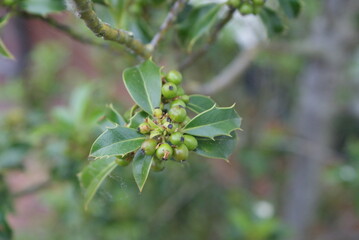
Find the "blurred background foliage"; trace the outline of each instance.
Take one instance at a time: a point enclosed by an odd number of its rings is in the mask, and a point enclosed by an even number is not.
[[[105,127],[99,123],[107,104],[111,103],[122,113],[133,104],[125,90],[121,77],[123,69],[137,63],[136,58],[124,51],[120,55],[79,43],[41,21],[18,16],[11,19],[1,32],[5,43],[14,55],[16,61],[0,59],[0,239],[35,240],[46,239],[185,239],[266,240],[295,239],[359,239],[359,101],[358,97],[359,59],[357,38],[359,9],[355,1],[345,0],[315,1],[303,0],[301,13],[297,19],[283,18],[284,33],[267,39],[264,28],[257,17],[235,15],[205,56],[183,70],[186,92],[205,92],[204,87],[241,53],[255,49],[256,54],[244,70],[235,74],[234,79],[225,87],[209,93],[220,105],[228,106],[236,102],[236,108],[244,120],[237,147],[228,164],[221,160],[209,160],[193,156],[181,166],[169,163],[163,173],[151,173],[143,193],[139,193],[129,168],[117,168],[101,187],[88,211],[84,211],[82,194],[76,174],[88,163],[87,158],[91,144]],[[112,25],[133,31],[135,35],[145,42],[149,41],[168,12],[170,1],[158,0],[139,0],[133,1],[99,0],[95,9],[101,18]],[[155,54],[155,60],[167,70],[179,67],[188,50],[186,43],[194,37],[185,11],[160,45]],[[300,198],[290,199],[292,186],[291,177],[295,171],[309,179],[315,174],[319,184],[313,183],[316,201],[308,202],[314,207],[302,206]],[[84,25],[69,12],[52,14],[54,18],[69,25],[86,36],[92,36]],[[294,166],[293,161],[305,164],[306,155],[315,155],[317,149],[324,149],[325,155],[319,159],[320,167],[309,165],[310,172]],[[323,129],[325,137],[317,139],[301,133],[301,119],[309,119],[306,123],[315,129]],[[24,9],[35,14],[48,14],[49,8],[34,1],[25,2]],[[340,77],[335,84],[327,77],[329,88],[317,79],[326,74],[327,69],[334,69]],[[311,215],[300,218],[307,220],[307,225],[290,220],[290,211],[284,206],[289,206],[297,214],[310,211]],[[307,105],[318,106],[319,110],[328,108],[336,113],[319,118],[311,110],[305,111]],[[321,45],[333,53],[323,57],[317,47]],[[195,50],[205,43],[205,36],[192,45]],[[312,187],[310,183],[294,190],[308,194],[306,190]],[[339,29],[332,24],[331,16],[335,11]],[[317,85],[306,85],[306,78],[319,81]],[[63,10],[66,6],[61,2],[50,6]],[[189,9],[203,2],[193,0]],[[303,146],[311,145],[314,150],[303,151]],[[331,90],[330,98],[320,97]],[[269,1],[268,5],[276,7],[276,1]],[[330,119],[328,125],[323,119]]]

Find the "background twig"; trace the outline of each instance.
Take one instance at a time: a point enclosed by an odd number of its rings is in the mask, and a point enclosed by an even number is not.
[[[183,8],[188,0],[177,0],[174,4],[164,21],[160,27],[160,29],[158,33],[154,36],[150,43],[152,50],[155,49],[159,42],[167,31],[168,31],[169,28],[173,23],[176,19],[177,16]]]

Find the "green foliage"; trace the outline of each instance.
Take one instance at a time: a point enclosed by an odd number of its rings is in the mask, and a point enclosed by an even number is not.
[[[200,5],[195,7],[190,11],[186,17],[183,17],[185,20],[179,24],[179,35],[182,42],[187,46],[187,51],[191,51],[194,45],[202,36],[206,34],[213,25],[218,16],[218,13],[223,5],[217,4],[206,4]]]
[[[98,189],[107,176],[115,169],[117,165],[114,157],[110,157],[99,161],[91,161],[78,175],[79,180],[81,184],[81,186],[84,190],[85,202],[85,209],[87,209],[90,202]]]
[[[188,106],[187,104],[188,109],[189,109],[195,113],[198,114],[207,110],[211,108],[215,105],[215,102],[209,97],[201,95],[191,95],[189,101]]]
[[[301,8],[301,2],[298,0],[279,0],[279,2],[285,13],[288,17],[292,18],[296,18],[300,14]]]
[[[9,51],[6,47],[1,39],[0,40],[0,55],[6,58],[13,59],[14,59],[14,57]]]
[[[147,155],[142,151],[137,151],[134,157],[132,165],[133,176],[134,176],[136,183],[141,192],[143,188],[149,174],[152,162],[154,157],[151,155]]]
[[[260,12],[260,16],[267,29],[269,36],[272,36],[283,32],[284,30],[284,26],[281,19],[276,12],[271,9],[267,7],[264,7],[262,11]]]
[[[65,2],[61,0],[19,0],[18,2],[18,6],[23,10],[27,11],[27,12],[36,14],[45,15],[55,12],[57,12],[62,11],[66,9]]]

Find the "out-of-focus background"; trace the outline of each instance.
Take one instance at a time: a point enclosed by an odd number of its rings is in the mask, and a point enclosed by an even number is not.
[[[239,142],[228,164],[222,160],[200,158],[193,155],[183,166],[169,165],[162,173],[151,173],[143,192],[139,193],[129,168],[117,168],[101,187],[88,211],[84,211],[82,193],[76,175],[88,162],[87,157],[91,144],[101,131],[97,124],[106,104],[112,103],[122,113],[133,104],[122,83],[122,70],[138,63],[137,59],[124,51],[119,54],[79,42],[41,20],[21,16],[13,17],[1,32],[2,39],[17,60],[0,59],[0,240],[5,239],[11,227],[15,240],[145,239],[188,240],[194,239],[253,240],[359,240],[359,2],[355,0],[303,0],[301,13],[297,19],[287,19],[285,33],[268,38],[262,23],[256,16],[240,16],[237,12],[234,18],[225,28],[217,41],[204,56],[183,70],[186,92],[208,94],[222,106],[231,106],[235,101],[237,110],[243,118],[242,131],[238,132]],[[179,51],[178,43],[170,31],[155,55],[156,62],[169,70],[178,68],[185,55]],[[85,36],[93,37],[81,21],[70,11],[51,15],[56,20],[71,27]],[[157,4],[146,13],[156,15],[155,21],[161,22],[166,14],[159,0]],[[107,17],[104,7],[100,6],[97,11]],[[137,34],[145,34],[141,28]],[[139,15],[137,8],[131,10]]]

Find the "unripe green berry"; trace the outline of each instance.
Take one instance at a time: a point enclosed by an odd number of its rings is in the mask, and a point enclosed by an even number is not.
[[[180,99],[181,99],[183,102],[188,103],[190,99],[188,95],[182,95]]]
[[[170,144],[177,145],[178,145],[184,142],[184,138],[182,133],[178,132],[174,132],[176,133],[172,133],[169,138],[169,141],[172,143]]]
[[[263,6],[265,4],[265,0],[252,0],[253,4],[256,6]]]
[[[179,106],[186,107],[186,105],[184,101],[180,99],[175,99],[177,100],[172,101],[170,105],[171,108],[175,106]],[[185,94],[184,96],[186,96]]]
[[[177,96],[177,86],[173,83],[169,82],[163,85],[161,90],[162,94],[164,97],[165,98],[170,99],[168,98],[173,98]]]
[[[182,123],[182,125],[186,125],[191,119],[188,115],[186,118]]]
[[[170,107],[169,113],[168,111],[169,116],[173,121],[181,123],[182,122],[186,119],[187,114],[185,108],[184,108],[180,106],[175,106],[171,108]]]
[[[141,134],[145,134],[149,133],[151,129],[150,130],[150,125],[147,123],[141,123],[138,128],[138,130]]]
[[[167,75],[166,78],[168,82],[171,82],[177,85],[181,83],[182,81],[182,77],[181,73],[175,70],[171,70]]]
[[[228,0],[227,3],[228,5],[236,8],[240,6],[241,2],[241,0]]]
[[[155,108],[153,112],[153,116],[157,118],[161,118],[163,113],[161,109],[159,108]]]
[[[165,168],[164,163],[165,162],[156,158],[154,158],[154,162],[153,160],[151,167],[151,170],[155,172],[160,172],[164,170]]]
[[[141,148],[147,156],[148,155],[153,155],[156,151],[157,141],[153,139],[148,139],[146,140],[142,143]]]
[[[184,144],[182,144],[180,145],[175,148],[174,149],[173,156],[174,160],[179,161],[183,161],[187,159],[188,157],[188,149],[186,145]]]
[[[253,12],[253,6],[251,4],[247,3],[244,3],[240,6],[239,11],[242,15],[246,15],[254,13]]]
[[[162,129],[158,128],[153,130],[152,130],[150,134],[150,137],[151,139],[156,137],[162,135],[163,131]]]
[[[169,133],[173,133],[175,131],[176,127],[174,124],[174,123],[167,122],[162,125],[164,126],[166,131]]]
[[[181,86],[177,86],[177,96],[181,96],[185,94],[184,90]]]
[[[191,135],[184,135],[184,144],[187,146],[188,150],[192,151],[193,150],[197,148],[198,144],[198,142],[196,138]]]
[[[166,160],[172,157],[173,153],[173,150],[169,144],[165,143],[164,143],[160,145],[156,151],[156,157],[159,159]]]
[[[129,165],[131,161],[128,160],[123,158],[116,158],[116,159],[115,161],[117,165],[124,167]]]

